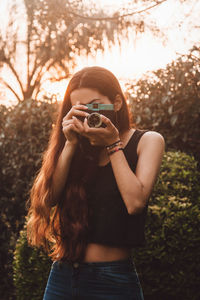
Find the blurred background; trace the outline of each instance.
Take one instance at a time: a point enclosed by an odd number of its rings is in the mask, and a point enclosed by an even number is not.
[[[134,253],[136,258],[146,299],[151,300],[196,300],[200,299],[199,282],[200,257],[197,251],[200,245],[200,238],[198,232],[200,216],[199,156],[200,140],[200,0],[55,0],[2,0],[0,4],[0,176],[0,269],[0,299],[40,299],[49,268],[50,262],[43,252],[30,249],[27,245],[24,231],[27,202],[31,185],[41,165],[42,154],[47,146],[48,139],[69,80],[73,73],[86,66],[98,65],[107,68],[117,76],[125,93],[135,127],[158,131],[164,136],[166,143],[166,153],[160,175],[150,207],[149,229],[147,235],[151,241],[144,250]],[[38,260],[44,264],[37,265]]]

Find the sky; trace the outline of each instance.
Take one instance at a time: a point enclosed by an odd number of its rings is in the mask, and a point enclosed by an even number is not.
[[[174,0],[169,0],[150,11],[152,15],[156,20],[156,25],[165,33],[167,40],[165,43],[162,39],[154,37],[152,33],[148,31],[141,36],[136,38],[134,31],[130,36],[129,41],[124,41],[121,50],[118,46],[114,46],[111,50],[107,50],[104,54],[98,54],[95,60],[91,58],[79,59],[79,65],[91,65],[95,63],[107,67],[113,71],[118,77],[126,79],[131,77],[140,78],[145,72],[159,68],[165,67],[167,63],[168,63],[174,59],[180,54],[188,53],[188,51],[196,41],[200,41],[199,37],[200,31],[200,27],[195,29],[194,27],[188,35],[188,31],[191,26],[190,23],[192,19],[195,25],[199,25],[200,13],[200,1],[197,0],[189,1],[180,5],[180,1]],[[121,3],[127,3],[130,1],[122,0],[110,0],[106,1],[100,1],[101,5],[105,2],[108,7],[120,7]]]
[[[109,49],[107,48],[103,54],[99,52],[95,58],[89,57],[79,57],[77,60],[77,66],[76,71],[86,66],[97,65],[110,69],[119,79],[122,83],[128,79],[137,79],[143,76],[146,72],[160,68],[164,68],[166,64],[177,58],[178,55],[187,53],[194,43],[199,42],[200,30],[199,22],[200,16],[200,0],[187,0],[180,4],[180,0],[168,0],[155,8],[151,9],[151,16],[149,20],[150,22],[152,17],[156,20],[156,24],[165,35],[167,40],[156,37],[149,31],[140,36],[136,36],[134,31],[130,33],[128,41],[123,40],[121,48],[116,45]],[[93,2],[108,11],[121,11],[121,9],[128,6],[131,1],[127,0],[84,0],[86,4]],[[55,90],[57,95],[62,98],[66,88],[66,81],[58,83],[52,84],[47,83],[44,88],[50,96]],[[0,18],[3,24],[5,24],[7,11],[5,10],[6,4],[13,0],[0,1]],[[4,99],[7,98],[11,99],[12,95],[4,91]],[[7,74],[8,78],[11,75]]]

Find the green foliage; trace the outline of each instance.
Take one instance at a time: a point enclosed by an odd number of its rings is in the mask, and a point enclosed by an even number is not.
[[[197,300],[200,296],[198,275],[200,266],[199,248],[200,242],[199,230],[200,214],[200,187],[199,183],[200,175],[197,169],[197,164],[194,158],[184,153],[178,152],[167,152],[164,157],[159,177],[149,203],[149,212],[146,227],[146,234],[147,244],[145,248],[135,249],[133,251],[134,258],[143,288],[146,300]],[[26,232],[22,231],[16,247],[14,265],[14,277],[17,295],[17,299],[21,300],[30,299],[32,300],[41,299],[43,294],[50,267],[50,262],[40,250],[31,249],[27,244],[25,233]]]
[[[34,178],[41,165],[42,154],[47,144],[55,113],[57,109],[57,104],[37,102],[30,99],[23,102],[12,108],[6,108],[0,105],[0,112],[1,116],[0,123],[1,130],[0,135],[0,159],[1,163],[0,176],[0,226],[1,234],[0,253],[1,259],[0,263],[1,275],[0,288],[2,292],[1,299],[8,299],[8,294],[11,290],[12,282],[12,268],[11,268],[13,252],[18,235],[23,226],[26,213],[26,209],[25,204],[28,198],[28,194]]]
[[[134,250],[134,255],[137,268],[139,272],[146,297],[147,300],[155,300],[159,299],[166,300],[196,300],[200,298],[199,283],[199,278],[200,258],[199,254],[200,238],[199,232],[200,214],[200,175],[197,169],[197,163],[193,157],[180,152],[167,152],[164,157],[159,178],[156,185],[149,203],[149,210],[146,227],[146,231],[147,243],[145,249]]]
[[[17,288],[17,292],[16,299],[19,300],[41,300],[44,292],[47,280],[51,265],[51,261],[45,253],[39,249],[35,248],[30,248],[27,243],[26,234],[26,230],[22,231],[16,247],[14,264],[13,262],[15,272],[14,275],[14,283]]]
[[[174,149],[193,154],[200,162],[199,151],[200,121],[200,76],[199,59],[191,53],[190,55],[181,57],[175,61],[167,65],[166,69],[160,69],[150,74],[145,78],[140,80],[134,84],[130,82],[127,86],[127,94],[129,98],[131,108],[136,125],[140,128],[148,128],[160,132],[165,138],[168,151],[169,150]],[[198,53],[200,53],[200,48],[194,48]]]

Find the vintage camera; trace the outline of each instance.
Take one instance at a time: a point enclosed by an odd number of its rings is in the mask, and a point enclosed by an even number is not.
[[[111,120],[111,122],[114,122],[115,118],[115,116],[114,105],[112,104],[90,103],[92,104],[86,104],[87,108],[89,108],[85,111],[89,113],[89,114],[87,118],[88,126],[91,127],[97,128],[102,127],[106,128],[106,125],[102,122],[101,115],[102,114]]]
[[[114,105],[112,104],[105,104],[97,103],[93,103],[91,104],[86,104],[86,105],[88,108],[87,113],[88,111],[89,115],[87,118],[88,126],[91,127],[99,128],[100,127],[106,127],[101,118],[101,114],[105,115],[107,117],[112,120],[114,116]]]

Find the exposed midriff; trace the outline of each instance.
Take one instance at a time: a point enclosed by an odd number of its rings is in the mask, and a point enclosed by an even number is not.
[[[120,247],[113,247],[105,245],[94,243],[89,243],[87,246],[84,259],[85,262],[89,262],[106,261],[122,260],[127,258],[131,256],[131,250],[130,248]]]

